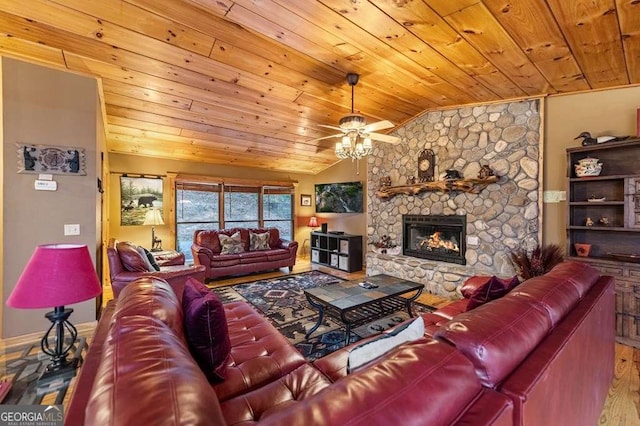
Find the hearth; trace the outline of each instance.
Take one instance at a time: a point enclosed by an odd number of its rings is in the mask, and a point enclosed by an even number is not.
[[[403,215],[403,255],[433,260],[466,265],[465,253],[466,249],[466,215]]]

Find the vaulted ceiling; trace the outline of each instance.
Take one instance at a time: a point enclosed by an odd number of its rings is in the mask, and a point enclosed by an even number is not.
[[[371,122],[384,119],[400,124],[423,111],[442,107],[550,94],[608,88],[640,83],[640,2],[636,0],[126,0],[1,0],[0,5],[0,53],[98,77],[103,87],[108,151],[161,158],[180,159],[314,174],[337,162],[332,150],[337,139],[310,140],[336,133],[319,125],[335,125],[351,109],[351,90],[344,77],[350,71],[362,75],[355,89],[355,108]]]

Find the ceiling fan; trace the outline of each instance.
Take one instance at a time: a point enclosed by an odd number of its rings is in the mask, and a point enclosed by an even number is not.
[[[393,123],[387,120],[378,121],[367,125],[365,117],[354,112],[354,88],[359,79],[359,75],[355,73],[348,73],[346,77],[348,83],[351,87],[352,92],[351,101],[351,113],[343,117],[339,121],[339,127],[319,124],[320,126],[337,130],[341,132],[332,135],[314,139],[309,142],[326,139],[340,137],[341,141],[336,144],[335,152],[338,157],[343,158],[351,158],[358,159],[371,153],[372,148],[371,141],[374,140],[394,144],[400,142],[400,138],[398,137],[377,133],[375,131],[394,127]]]

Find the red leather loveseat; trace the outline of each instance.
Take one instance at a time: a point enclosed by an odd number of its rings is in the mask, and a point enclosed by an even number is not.
[[[194,264],[205,266],[205,275],[208,280],[229,275],[239,275],[287,267],[291,272],[295,264],[298,245],[298,241],[288,241],[280,238],[280,234],[278,228],[232,228],[219,230],[195,230],[194,235],[192,249]],[[238,234],[241,241],[241,248],[237,252],[225,253],[221,241],[220,234],[228,238]],[[261,235],[266,233],[270,235],[267,239],[268,245],[262,248],[254,249],[251,243],[252,234]]]
[[[600,276],[596,270],[579,262],[565,262],[544,276],[528,280],[502,298],[460,314],[443,324],[434,334],[399,346],[348,375],[346,367],[349,354],[361,341],[309,364],[264,318],[242,301],[224,305],[230,334],[231,350],[225,381],[210,385],[187,348],[183,327],[183,315],[179,298],[164,281],[150,279],[138,280],[125,288],[115,306],[112,302],[101,320],[77,382],[66,419],[66,425],[111,425],[150,424],[193,425],[258,424],[275,425],[378,425],[399,424],[458,425],[573,425],[596,424],[613,376],[614,346],[614,298],[612,277]]]

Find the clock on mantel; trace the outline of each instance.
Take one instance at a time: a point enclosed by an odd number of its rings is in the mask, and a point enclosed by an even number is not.
[[[434,181],[434,170],[435,156],[434,152],[430,149],[424,149],[419,153],[418,160],[418,176],[419,182],[430,182]]]

